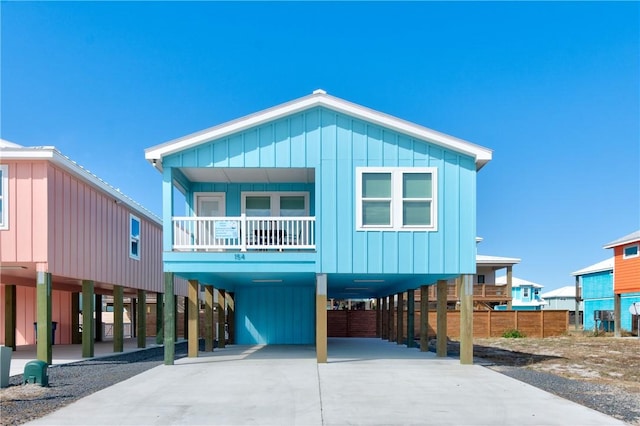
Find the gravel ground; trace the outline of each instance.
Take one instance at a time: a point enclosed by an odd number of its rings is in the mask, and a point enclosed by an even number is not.
[[[136,352],[54,366],[47,368],[50,386],[45,388],[34,384],[22,386],[22,375],[12,376],[9,381],[10,387],[0,390],[0,426],[19,425],[43,416],[86,396],[134,376],[163,363],[164,357],[163,347],[159,347]],[[176,345],[175,353],[176,359],[187,355],[187,342],[181,342]]]
[[[0,391],[0,426],[18,425],[43,416],[90,394],[141,373],[163,363],[163,347],[138,352],[50,367],[48,373],[51,386],[46,388],[35,385],[21,386],[22,375],[10,377],[10,386]],[[525,367],[502,366],[489,363],[486,367],[559,396],[596,410],[631,424],[640,426],[640,396],[615,387],[564,378],[553,374],[531,370]],[[187,348],[186,341],[176,345],[176,359],[186,356]]]
[[[633,425],[640,425],[640,396],[623,390],[617,387],[569,379],[548,373],[535,371],[525,367],[497,366],[487,366],[491,369],[559,396],[613,417]]]

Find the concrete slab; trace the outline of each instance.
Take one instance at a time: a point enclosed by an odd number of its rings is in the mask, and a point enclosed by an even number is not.
[[[50,415],[28,424],[35,425],[137,424],[154,425],[187,424],[234,425],[249,424],[326,425],[349,424],[405,424],[484,425],[488,424],[553,425],[579,424],[584,425],[620,425],[624,423],[598,412],[558,397],[478,365],[461,366],[458,359],[442,358],[377,339],[329,339],[329,363],[316,365],[314,348],[307,346],[231,346],[193,358],[178,359],[175,366],[160,366],[82,399]]]

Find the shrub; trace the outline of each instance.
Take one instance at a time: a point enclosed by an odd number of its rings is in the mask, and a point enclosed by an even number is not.
[[[516,329],[509,329],[511,330],[506,330],[502,335],[502,337],[507,338],[520,338],[527,337],[523,333]]]

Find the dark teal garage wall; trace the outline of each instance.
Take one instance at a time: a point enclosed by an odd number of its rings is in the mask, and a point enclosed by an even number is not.
[[[315,344],[315,303],[314,286],[259,285],[236,287],[236,303],[237,344]]]

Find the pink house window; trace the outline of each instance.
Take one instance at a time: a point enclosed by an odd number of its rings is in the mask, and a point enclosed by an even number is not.
[[[140,219],[135,216],[130,214],[130,258],[138,260],[140,259]]]

